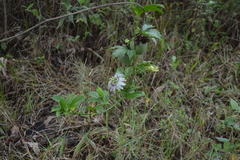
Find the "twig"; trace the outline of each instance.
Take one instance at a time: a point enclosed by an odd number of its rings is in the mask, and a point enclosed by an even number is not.
[[[106,4],[102,5],[89,8],[85,9],[72,13],[71,13],[64,15],[52,18],[47,19],[43,21],[28,29],[20,33],[18,33],[15,35],[8,38],[2,39],[1,38],[0,42],[4,42],[5,41],[10,40],[19,36],[26,33],[43,24],[50,21],[56,20],[61,18],[68,17],[68,16],[77,14],[91,10],[100,8],[110,6],[116,5],[131,4],[136,5],[142,8],[143,8],[142,6],[137,3],[131,2],[117,2],[119,3],[114,3]]]
[[[7,11],[6,0],[3,0],[4,10],[4,31],[6,34],[7,30]]]

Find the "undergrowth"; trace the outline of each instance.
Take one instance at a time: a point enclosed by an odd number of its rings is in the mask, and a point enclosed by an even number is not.
[[[3,24],[0,28],[1,37],[0,64],[0,159],[7,159],[146,159],[176,160],[181,159],[226,159],[237,160],[240,156],[240,125],[239,121],[240,105],[240,47],[239,30],[240,4],[238,0],[225,1],[221,0],[209,1],[205,0],[191,1],[160,1],[155,0],[135,1],[145,9],[133,4],[115,5],[93,9],[89,8],[111,3],[115,1],[86,1],[82,0],[72,1],[66,0],[58,1],[12,0],[8,1],[4,0],[0,15]],[[89,9],[88,11],[49,21],[24,34],[22,32],[47,19],[73,13],[84,9]],[[112,88],[116,83],[121,78],[121,84],[116,88]],[[16,35],[20,35],[7,41],[3,39]]]

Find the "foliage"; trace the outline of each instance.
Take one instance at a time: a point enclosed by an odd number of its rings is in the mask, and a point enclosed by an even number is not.
[[[239,130],[239,87],[240,68],[239,55],[239,0],[232,0],[225,2],[219,0],[177,1],[164,1],[162,5],[154,1],[146,1],[134,0],[140,3],[142,7],[135,5],[115,5],[91,10],[92,7],[114,2],[105,0],[93,1],[79,0],[75,1],[61,0],[58,4],[54,1],[19,0],[4,1],[5,9],[1,14],[4,26],[0,28],[1,40],[10,36],[17,35],[13,39],[2,41],[0,49],[0,54],[6,63],[0,62],[0,125],[0,159],[58,159],[227,159],[236,160],[239,156],[240,143]],[[121,73],[124,84],[114,93],[107,89],[110,78],[117,73]],[[40,24],[28,33],[21,34],[36,24]],[[69,15],[85,9],[89,10],[79,14]],[[68,14],[66,18],[54,19]],[[53,17],[53,20],[40,23]],[[24,142],[19,143],[22,138]]]
[[[74,93],[71,94],[67,94],[66,98],[63,97],[58,95],[55,95],[51,98],[57,102],[59,103],[52,108],[52,112],[56,112],[56,116],[60,116],[61,113],[65,113],[63,114],[67,115],[72,111],[73,111],[77,108],[78,108],[80,103],[83,102],[86,97],[82,95],[78,96],[76,96],[76,98]]]

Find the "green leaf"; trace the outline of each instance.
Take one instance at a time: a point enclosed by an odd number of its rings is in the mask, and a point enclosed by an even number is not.
[[[229,140],[225,138],[219,137],[215,137],[218,141],[223,142],[229,142]]]
[[[141,7],[137,6],[136,7],[132,7],[132,8],[136,14],[137,16],[141,16],[141,15],[144,11]]]
[[[62,3],[60,4],[62,4],[65,11],[68,11],[71,7],[70,1],[68,0],[62,0]]]
[[[236,111],[240,112],[240,108],[237,102],[231,98],[230,99],[230,104],[232,108],[233,109],[238,110]]]
[[[1,48],[4,52],[5,50],[6,52],[7,46],[5,42],[2,42],[1,44]]]
[[[36,9],[32,9],[31,11],[34,16],[37,17],[38,17],[38,10]]]
[[[137,46],[136,44],[136,54],[139,55],[144,54],[142,53],[146,52],[148,45],[148,43],[144,43],[144,45],[141,41]]]
[[[227,118],[224,120],[224,124],[227,126],[230,126],[235,124],[234,119],[232,118]]]
[[[68,105],[69,106],[70,106],[74,98],[75,93],[74,95],[74,93],[70,94],[67,94],[66,101]]]
[[[113,51],[112,57],[113,59],[117,57],[125,54],[128,50],[128,48],[123,46],[113,46],[115,47],[111,47],[111,49],[115,49],[117,50]]]
[[[216,86],[211,86],[213,87],[206,86],[208,87],[205,87],[204,95],[208,94],[210,91],[218,87]]]
[[[72,101],[70,105],[71,106],[77,105],[77,106],[84,101],[86,97],[82,95],[75,97]]]
[[[64,21],[66,18],[66,17],[62,18],[61,18],[58,23],[57,29],[62,26]]]
[[[225,142],[224,145],[223,149],[224,147],[224,152],[229,152],[233,151],[235,147],[234,144],[233,144],[229,142]]]
[[[101,98],[90,98],[86,101],[89,102],[99,102],[99,103],[103,102]]]
[[[56,115],[58,118],[61,114],[61,112],[57,111],[56,114]]]
[[[100,105],[95,106],[95,109],[99,111],[101,113],[105,112],[105,110],[102,105],[103,104],[98,104]]]
[[[127,50],[127,54],[130,60],[131,59],[132,59],[136,53],[136,50]]]
[[[69,15],[71,16],[68,16],[68,18],[74,25],[73,16],[73,15]],[[68,11],[67,14],[71,14],[72,13]]]
[[[136,91],[132,93],[125,93],[124,96],[129,99],[137,98],[140,97],[145,96],[145,93],[141,91]]]
[[[63,100],[65,99],[63,97],[58,95],[53,95],[55,96],[50,97],[57,102],[61,102],[59,101]]]
[[[152,25],[144,24],[142,27],[142,32],[144,32],[150,29],[150,28],[154,28],[154,26]]]
[[[109,100],[109,92],[105,90],[103,91],[104,95],[104,100],[103,98],[104,102],[108,102]]]
[[[78,34],[74,39],[72,38],[67,39],[71,41],[74,42],[78,39],[79,39],[80,36]]]
[[[67,100],[64,99],[60,101],[59,104],[60,104],[62,108],[66,108],[67,106]]]
[[[82,5],[85,1],[86,0],[77,0],[80,5]]]
[[[89,106],[87,107],[86,108],[92,111],[95,111],[97,109],[94,107]]]
[[[61,106],[60,105],[56,105],[51,108],[51,112],[57,111],[61,111]]]
[[[133,59],[130,59],[128,55],[126,54],[124,54],[120,56],[120,60],[122,64],[123,63],[125,65],[129,65],[133,63]]]
[[[98,93],[95,91],[91,91],[86,94],[94,98],[100,98]]]
[[[161,9],[157,7],[165,8],[164,5],[158,4],[153,4],[151,5],[146,5],[143,7],[145,11],[157,11],[161,13],[163,13],[162,9]]]
[[[155,37],[153,38],[161,39],[162,36],[161,35],[159,31],[155,29],[150,29],[144,32],[142,32],[143,36],[144,34],[150,37]]]
[[[104,93],[102,89],[99,87],[98,86],[96,90],[99,95],[99,97],[104,97]]]
[[[32,8],[34,4],[35,3],[33,3],[29,5],[26,10],[30,10],[30,8]],[[25,7],[25,6],[24,5],[24,7]]]
[[[236,123],[234,126],[234,128],[240,131],[240,124]]]
[[[151,38],[151,39],[154,43],[156,46],[157,42],[155,38]]]
[[[132,67],[128,67],[125,71],[125,78],[127,78],[131,75],[133,74],[134,70]]]
[[[133,50],[135,49],[135,44],[134,40],[131,40],[129,44],[130,49]]]
[[[82,148],[82,146],[87,139],[88,135],[89,135],[90,131],[88,132],[82,137],[80,141],[77,145],[74,151],[73,156],[75,160],[76,155],[79,154],[79,153]]]

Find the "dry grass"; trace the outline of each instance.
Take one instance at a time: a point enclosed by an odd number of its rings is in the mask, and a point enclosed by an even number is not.
[[[46,24],[43,29],[37,29],[26,35],[5,43],[8,49],[0,51],[1,56],[8,60],[5,77],[0,71],[0,99],[0,159],[110,159],[159,159],[163,160],[198,159],[228,159],[237,160],[240,155],[240,140],[239,130],[224,123],[227,118],[235,118],[239,125],[239,114],[230,107],[230,98],[235,100],[240,106],[240,88],[239,79],[240,75],[239,20],[236,15],[240,18],[236,5],[240,2],[231,0],[224,9],[218,6],[212,7],[213,11],[218,13],[215,18],[212,13],[206,13],[209,6],[199,2],[192,1],[184,3],[179,2],[165,3],[166,9],[163,14],[149,12],[147,20],[158,28],[164,38],[157,45],[151,44],[147,53],[143,55],[142,60],[150,60],[160,67],[159,72],[142,74],[135,77],[135,82],[146,93],[146,97],[123,101],[116,103],[122,97],[110,95],[110,102],[113,107],[103,114],[84,117],[74,114],[69,116],[55,117],[55,113],[51,113],[51,109],[56,103],[50,98],[54,95],[65,96],[70,93],[85,94],[99,87],[106,90],[109,77],[113,75],[120,65],[117,60],[112,60],[109,49],[116,44],[121,45],[125,38],[131,38],[132,29],[127,22],[126,16],[134,14],[129,6],[115,6],[92,11],[84,14],[88,19],[87,25],[85,22],[73,23],[69,21],[56,30],[59,21],[53,21]],[[23,30],[27,29],[27,25],[32,26],[37,23],[37,19],[30,13],[20,6],[35,3],[34,7],[42,11],[42,17],[49,18],[60,15],[65,13],[60,4],[55,6],[52,1],[46,6],[47,2],[24,1],[16,2],[12,0],[6,4],[12,9],[9,15],[7,36],[14,35],[13,31],[16,24]],[[227,146],[214,137],[226,138],[236,148],[226,151]],[[101,23],[96,19],[89,20],[90,16],[96,16],[98,13],[101,18]],[[68,40],[79,35],[79,39],[75,41]],[[146,1],[143,5],[153,3],[155,1]],[[98,0],[90,5],[101,4]],[[171,60],[176,55],[176,61]],[[74,7],[78,3],[72,2]],[[9,20],[15,19],[14,23]],[[207,15],[211,19],[206,19]],[[85,106],[85,102],[80,106]],[[225,13],[228,8],[229,12]]]

